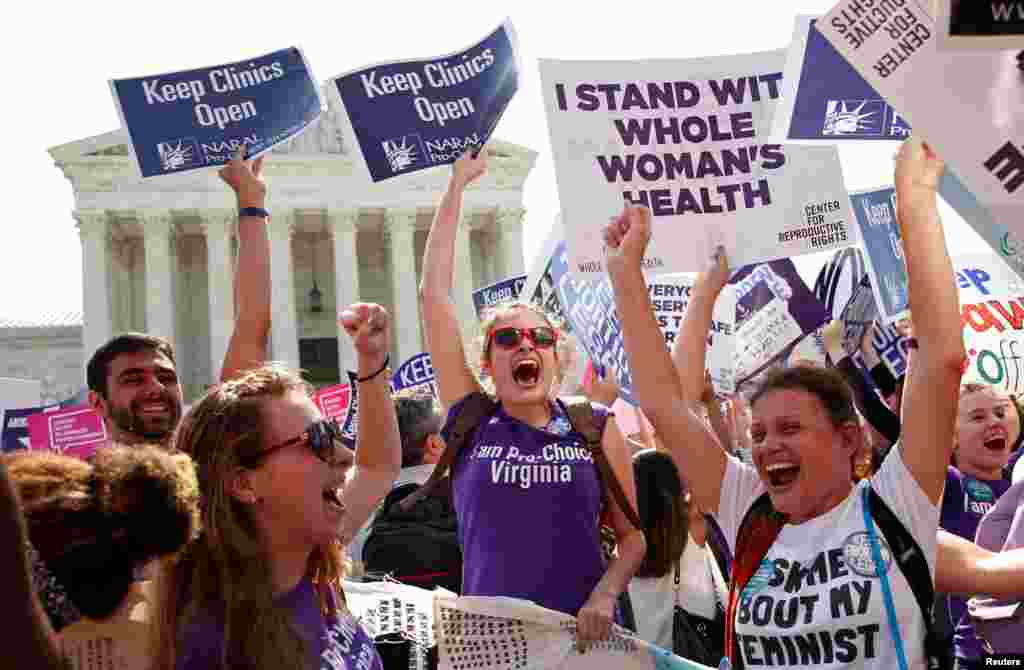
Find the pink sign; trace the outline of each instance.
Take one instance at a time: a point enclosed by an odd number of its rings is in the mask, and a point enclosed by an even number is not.
[[[28,426],[31,449],[48,449],[82,458],[90,458],[98,448],[108,444],[109,439],[103,419],[96,411],[85,405],[81,405],[47,413],[36,414],[28,417]]]
[[[334,419],[342,422],[346,419],[347,410],[350,400],[350,386],[347,384],[340,384],[321,389],[314,395],[314,400],[321,411],[325,418]]]

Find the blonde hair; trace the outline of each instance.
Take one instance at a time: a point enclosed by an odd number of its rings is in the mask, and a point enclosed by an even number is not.
[[[237,468],[257,460],[264,447],[266,401],[296,391],[309,394],[310,388],[297,373],[272,364],[246,372],[242,377],[211,388],[183,420],[175,439],[175,446],[191,456],[196,463],[201,499],[202,534],[174,561],[165,562],[159,579],[157,612],[154,618],[158,670],[172,670],[175,666],[178,638],[192,619],[200,615],[211,615],[224,626],[224,653],[220,663],[224,669],[243,663],[254,670],[302,667],[306,664],[304,644],[290,624],[290,613],[274,605],[269,561],[258,529],[247,506],[232,498],[228,485]],[[340,543],[336,541],[315,549],[309,559],[308,572],[315,584],[323,611],[327,613],[330,586],[339,584],[345,570]]]
[[[516,313],[525,310],[533,313],[540,317],[547,326],[558,332],[558,342],[555,349],[555,355],[559,365],[555,382],[555,388],[565,375],[566,371],[563,364],[571,361],[574,353],[575,339],[568,331],[562,320],[539,304],[518,299],[509,299],[486,308],[482,314],[480,324],[480,333],[476,340],[475,348],[479,353],[477,363],[470,366],[477,372],[478,382],[486,389],[493,394],[494,389],[490,380],[481,378],[481,371],[489,362],[491,350],[490,332],[500,320],[513,317]]]

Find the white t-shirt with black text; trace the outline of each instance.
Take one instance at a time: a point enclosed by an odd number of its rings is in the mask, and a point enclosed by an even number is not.
[[[842,503],[823,515],[798,525],[786,524],[744,591],[736,615],[735,630],[738,647],[747,667],[891,669],[898,667],[896,650],[881,587],[867,537],[862,508],[862,489],[869,484],[862,480]],[[932,504],[904,464],[898,448],[893,448],[870,484],[920,545],[934,578],[939,508]],[[877,524],[874,531],[881,546],[909,669],[925,669],[924,646],[926,623],[908,583],[897,566],[893,568],[892,554]],[[730,457],[721,491],[717,519],[734,552],[738,527],[752,503],[767,490],[755,470]]]

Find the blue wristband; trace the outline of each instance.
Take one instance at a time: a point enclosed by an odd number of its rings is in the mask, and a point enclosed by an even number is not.
[[[262,208],[252,207],[239,208],[239,218],[246,217],[270,218],[270,215],[268,211]]]

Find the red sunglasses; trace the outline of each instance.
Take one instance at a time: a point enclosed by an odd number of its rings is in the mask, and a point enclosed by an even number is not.
[[[529,328],[517,328],[508,326],[493,328],[488,336],[490,341],[505,349],[513,349],[520,346],[524,338],[529,340],[536,349],[544,349],[551,348],[556,344],[558,337],[557,331],[552,328],[544,326]]]

